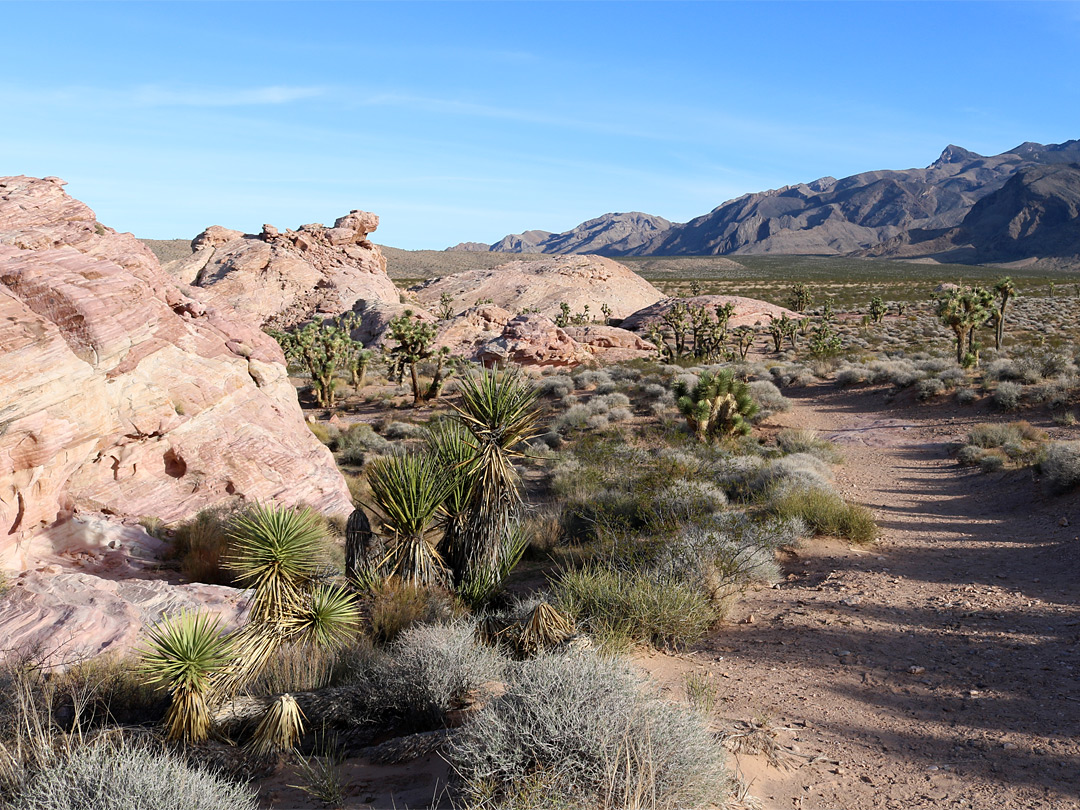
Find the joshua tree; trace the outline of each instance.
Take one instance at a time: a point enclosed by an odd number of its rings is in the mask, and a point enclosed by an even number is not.
[[[352,339],[350,331],[356,327],[356,319],[352,312],[337,318],[319,322],[312,322],[293,332],[270,331],[271,335],[278,341],[288,360],[303,364],[310,374],[317,401],[322,407],[333,408],[338,371],[347,368],[351,371],[355,382],[359,366],[358,354],[364,351],[362,344]]]
[[[750,350],[757,335],[756,330],[752,327],[748,325],[736,327],[732,332],[736,340],[736,344],[739,356],[741,360],[745,361]]]
[[[705,442],[712,438],[747,434],[751,431],[750,420],[758,410],[746,384],[735,379],[732,371],[724,369],[714,374],[705,371],[692,389],[683,381],[678,381],[673,390],[678,398],[677,403],[689,426],[699,441]]]
[[[789,299],[789,307],[794,310],[799,312],[803,312],[810,308],[813,302],[812,296],[806,284],[802,283],[796,283],[791,288]]]
[[[887,311],[884,301],[880,296],[876,296],[871,299],[869,307],[869,315],[873,323],[881,323]]]
[[[440,296],[439,303],[439,307],[437,311],[437,315],[440,320],[449,320],[455,315],[453,297],[450,293],[446,292]]]
[[[686,303],[679,301],[674,303],[662,317],[663,323],[672,331],[675,343],[674,350],[675,359],[681,358],[686,353],[686,340],[687,332],[691,325],[689,308]]]
[[[973,360],[977,362],[974,335],[976,329],[984,324],[991,316],[992,296],[983,288],[966,288],[962,290],[954,290],[937,302],[936,313],[943,324],[950,328],[956,340],[957,354],[957,363],[963,365],[970,353]]]
[[[415,316],[412,310],[406,309],[402,315],[389,322],[390,337],[399,344],[390,350],[400,378],[405,366],[409,368],[411,379],[414,407],[419,406],[424,400],[419,381],[418,366],[424,360],[432,356],[432,346],[437,333],[436,327]]]
[[[1006,308],[1011,298],[1015,297],[1016,289],[1011,277],[1004,277],[996,283],[993,289],[998,298],[997,312],[994,318],[995,334],[995,348],[1000,350],[1003,339]]]
[[[794,348],[795,336],[798,326],[798,322],[784,314],[779,318],[774,318],[769,322],[768,330],[773,340],[775,352],[779,353],[782,349],[784,339],[791,337],[793,349]]]
[[[818,359],[824,359],[833,357],[841,351],[841,339],[833,327],[831,322],[823,317],[811,331],[808,348],[811,357]]]

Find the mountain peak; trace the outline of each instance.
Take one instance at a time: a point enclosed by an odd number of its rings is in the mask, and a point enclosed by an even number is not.
[[[962,147],[951,144],[945,148],[936,162],[937,164],[954,163],[958,163],[968,160],[977,159],[981,156],[973,152]]]

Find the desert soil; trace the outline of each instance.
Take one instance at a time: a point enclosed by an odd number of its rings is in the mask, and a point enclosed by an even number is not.
[[[836,473],[840,493],[873,509],[883,530],[880,541],[863,549],[835,541],[810,541],[787,558],[781,585],[750,594],[737,605],[729,624],[683,655],[640,655],[639,662],[676,695],[688,671],[711,675],[720,689],[716,725],[767,718],[779,742],[796,752],[787,770],[770,766],[763,755],[738,754],[730,759],[765,810],[906,810],[925,807],[1019,810],[1080,808],[1080,607],[1076,604],[1080,565],[1080,503],[1076,495],[1054,496],[1043,491],[1031,470],[984,474],[959,467],[948,451],[976,422],[1002,419],[977,408],[921,404],[902,397],[889,404],[881,390],[850,393],[823,386],[797,393],[794,409],[769,421],[791,427],[812,428],[841,446],[846,460]],[[1052,428],[1055,438],[1065,438],[1076,429]]]

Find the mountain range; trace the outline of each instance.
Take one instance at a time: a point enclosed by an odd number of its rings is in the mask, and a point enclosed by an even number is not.
[[[1025,143],[996,156],[984,156],[950,144],[930,166],[921,169],[868,171],[840,179],[830,177],[738,197],[687,223],[677,223],[641,212],[605,214],[560,234],[537,230],[507,236],[494,244],[466,243],[447,249],[515,253],[593,253],[610,256],[752,254],[796,254],[924,257],[968,262],[1080,257],[1080,221],[1076,214],[1080,199],[1080,139],[1058,144]]]

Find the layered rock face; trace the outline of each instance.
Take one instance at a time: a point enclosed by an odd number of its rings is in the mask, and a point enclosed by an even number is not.
[[[192,240],[193,256],[166,267],[181,282],[204,288],[207,303],[225,302],[238,311],[252,317],[261,325],[287,329],[315,317],[331,317],[352,309],[359,301],[397,303],[400,295],[386,272],[386,262],[378,247],[366,238],[379,226],[377,215],[355,210],[337,219],[332,229],[316,223],[283,232],[268,224],[258,236],[216,226],[212,226]]]
[[[236,499],[306,502],[323,511],[345,513],[350,509],[350,496],[329,452],[306,429],[278,344],[221,301],[205,302],[202,290],[183,291],[136,238],[103,227],[89,208],[65,194],[57,178],[0,177],[0,567],[19,568],[81,541],[67,527],[71,515],[154,516],[169,522],[184,518],[202,508]]]
[[[566,303],[575,315],[587,309],[593,317],[599,318],[605,305],[610,308],[612,318],[623,318],[662,299],[662,293],[624,265],[599,256],[575,255],[544,258],[528,261],[512,261],[491,269],[479,269],[431,280],[411,289],[420,304],[429,309],[437,307],[444,293],[450,296],[457,312],[483,301],[515,313],[534,312],[553,319],[560,314],[560,304]]]
[[[694,308],[703,308],[711,310],[729,303],[734,304],[735,310],[728,322],[728,327],[751,326],[758,324],[765,326],[774,318],[779,319],[785,315],[792,319],[800,319],[805,316],[782,307],[758,300],[739,296],[719,295],[703,295],[687,298],[668,298],[635,313],[623,321],[624,329],[642,331],[661,323],[664,315],[677,303],[684,303]]]

